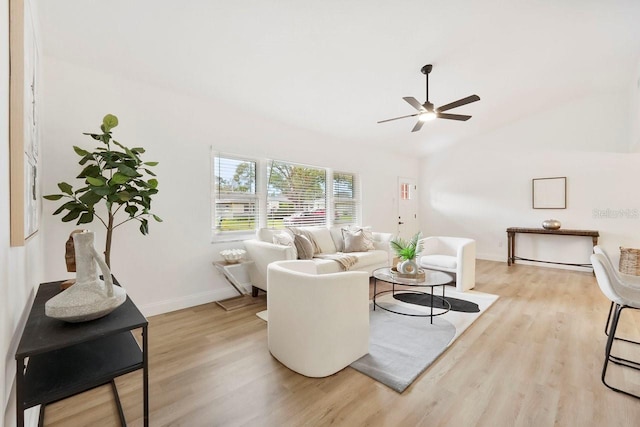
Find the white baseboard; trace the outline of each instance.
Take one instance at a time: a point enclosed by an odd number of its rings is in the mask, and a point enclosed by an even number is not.
[[[229,298],[239,296],[237,291],[232,288],[227,289],[221,289],[185,296],[180,298],[156,302],[150,304],[142,305],[139,308],[142,313],[147,317],[170,312]],[[244,289],[245,292],[250,292],[250,290]]]

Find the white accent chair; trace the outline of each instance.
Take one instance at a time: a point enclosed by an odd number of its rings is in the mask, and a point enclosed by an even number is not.
[[[620,366],[636,370],[640,370],[640,361],[627,359],[612,354],[612,347],[615,339],[619,339],[616,335],[617,327],[623,310],[627,308],[640,309],[640,288],[630,286],[621,281],[615,271],[615,267],[611,265],[606,255],[602,253],[595,253],[590,257],[599,287],[602,292],[613,304],[613,312],[610,325],[608,329],[608,337],[605,349],[605,358],[601,375],[601,380],[605,386],[613,390],[640,399],[640,395],[610,385],[606,380],[607,369],[610,362]],[[636,341],[625,340],[632,343],[638,344]]]
[[[316,265],[313,261],[299,260],[274,262],[268,265],[267,275],[268,346],[272,355],[290,369],[308,377],[324,377],[334,374],[369,352],[369,275],[365,272],[348,272],[317,274]]]
[[[456,237],[433,236],[422,239],[422,243],[423,249],[417,257],[419,266],[423,268],[442,271],[455,274],[456,278],[456,290],[462,292],[475,288],[476,241],[472,239]]]

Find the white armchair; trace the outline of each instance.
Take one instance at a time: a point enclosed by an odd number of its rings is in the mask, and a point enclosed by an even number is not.
[[[452,273],[455,273],[456,279],[456,290],[462,292],[474,288],[475,283],[476,241],[471,239],[454,237],[435,236],[422,239],[423,246],[423,250],[417,257],[419,265],[424,268]]]
[[[316,264],[312,261],[295,260],[269,263],[267,275],[268,345],[272,355],[290,369],[308,377],[324,377],[334,374],[369,352],[369,287],[368,272],[347,272],[323,274],[316,274]]]

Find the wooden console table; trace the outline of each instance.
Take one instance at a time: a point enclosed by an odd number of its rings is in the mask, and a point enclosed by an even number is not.
[[[24,427],[24,410],[41,404],[39,421],[42,426],[46,405],[99,386],[110,384],[116,400],[121,425],[127,426],[114,379],[142,368],[144,427],[149,426],[148,374],[148,322],[128,296],[123,304],[107,316],[88,322],[70,323],[47,317],[45,313],[45,302],[60,292],[60,281],[40,284],[16,353],[17,427]],[[130,331],[142,328],[142,350]]]
[[[519,257],[515,255],[515,236],[517,233],[540,234],[555,235],[574,236],[591,237],[594,248],[598,242],[599,232],[596,230],[574,230],[566,229],[550,230],[542,228],[527,228],[511,227],[506,229],[508,240],[508,265],[510,266],[515,263],[516,260],[520,260],[534,262],[539,262],[562,265],[566,265],[584,267],[592,267],[592,264],[569,263],[565,263],[530,259]]]

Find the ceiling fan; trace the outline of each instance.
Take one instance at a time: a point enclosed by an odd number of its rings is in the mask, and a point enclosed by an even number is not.
[[[418,112],[414,114],[393,118],[376,122],[382,123],[405,118],[418,116],[418,121],[411,132],[419,131],[425,122],[437,118],[462,121],[469,120],[472,116],[455,114],[443,113],[445,111],[474,102],[479,101],[480,97],[476,94],[458,100],[434,109],[434,103],[429,102],[429,86],[428,77],[433,67],[430,63],[422,67],[421,71],[426,77],[426,101],[423,105],[413,97],[402,97],[405,101],[415,108]]]

